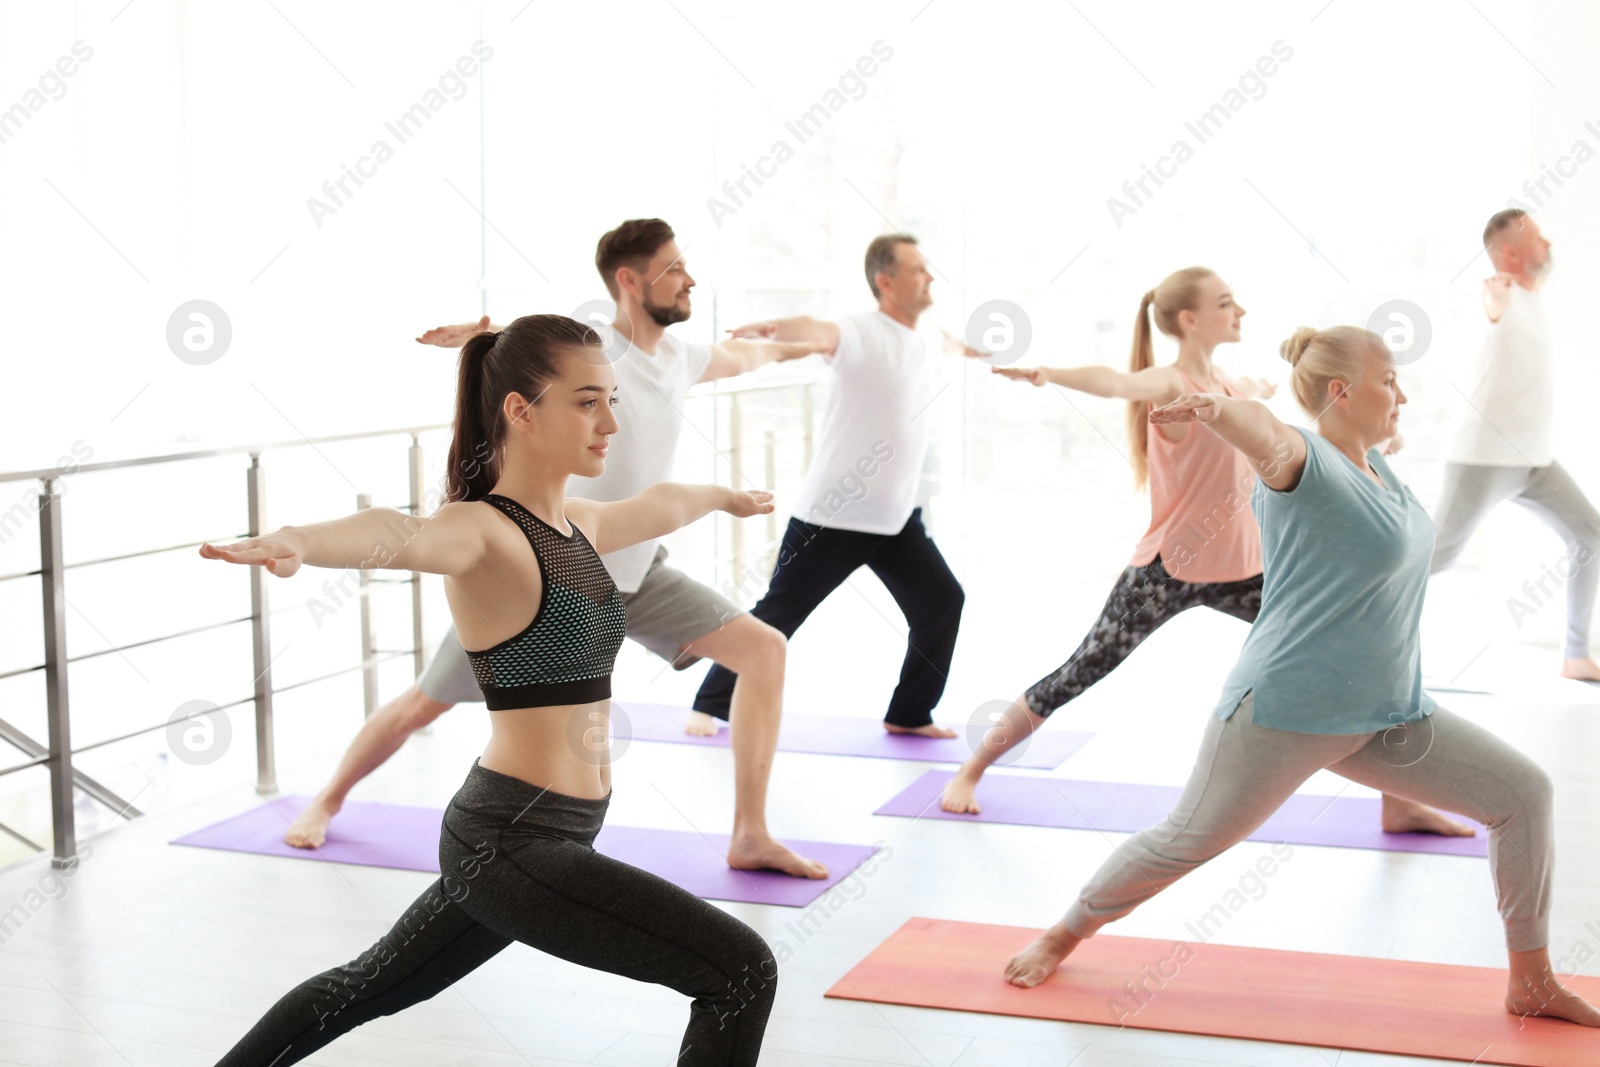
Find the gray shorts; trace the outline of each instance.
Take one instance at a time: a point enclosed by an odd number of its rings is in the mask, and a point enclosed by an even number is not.
[[[729,620],[746,612],[727,598],[665,563],[667,548],[660,546],[637,591],[623,594],[626,616],[626,635],[682,671],[702,658],[680,653],[683,646],[720,628]],[[426,696],[441,703],[483,702],[484,697],[452,625],[417,684]]]

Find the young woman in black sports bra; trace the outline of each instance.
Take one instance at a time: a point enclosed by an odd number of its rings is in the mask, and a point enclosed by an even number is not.
[[[628,500],[606,503],[564,497],[568,476],[595,476],[604,468],[607,440],[618,431],[614,373],[591,328],[559,315],[518,318],[501,332],[478,334],[463,347],[448,473],[449,502],[423,520],[386,508],[199,551],[207,558],[261,566],[285,578],[302,566],[423,571],[444,575],[449,607],[491,713],[492,738],[445,812],[440,843],[440,876],[379,941],[355,960],[309,979],[281,998],[220,1062],[225,1067],[288,1067],[362,1023],[431,997],[516,940],[580,964],[673,988],[693,998],[678,1065],[755,1065],[776,987],[776,963],[767,944],[744,923],[661,878],[600,854],[591,848],[611,796],[608,735],[610,674],[624,631],[624,606],[598,555],[668,533],[719,509],[740,517],[771,512],[770,493],[665,483]]]

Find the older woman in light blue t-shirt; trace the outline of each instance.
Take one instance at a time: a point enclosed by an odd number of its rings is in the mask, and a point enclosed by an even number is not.
[[[1299,403],[1316,422],[1316,433],[1286,426],[1255,400],[1191,393],[1150,412],[1151,422],[1199,422],[1251,459],[1258,480],[1251,501],[1261,530],[1264,572],[1262,607],[1206,731],[1191,779],[1168,819],[1131,837],[1089,880],[1063,919],[1008,963],[1007,980],[1028,988],[1045,980],[1080,941],[1252,833],[1311,775],[1324,768],[1371,788],[1476,818],[1489,827],[1489,855],[1511,963],[1506,1010],[1600,1025],[1600,1011],[1558,983],[1547,950],[1552,865],[1551,782],[1536,764],[1497,737],[1438,706],[1421,688],[1418,626],[1434,542],[1430,518],[1378,451],[1394,433],[1404,399],[1390,354],[1377,335],[1355,327],[1302,328],[1281,346]]]

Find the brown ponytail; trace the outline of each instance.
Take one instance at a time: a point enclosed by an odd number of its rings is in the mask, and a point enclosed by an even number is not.
[[[600,345],[600,338],[591,327],[561,315],[532,315],[519,318],[497,333],[480,333],[467,340],[459,357],[456,408],[446,474],[446,499],[451,502],[480,500],[490,493],[502,469],[502,447],[506,430],[503,408],[505,397],[515,392],[537,405],[551,382],[560,375],[560,360],[567,352]]]
[[[1214,271],[1203,267],[1190,267],[1174,272],[1142,297],[1135,326],[1128,371],[1135,373],[1153,366],[1151,320],[1165,334],[1176,339],[1182,335],[1177,316],[1184,310],[1196,311],[1200,300],[1199,282],[1216,275]],[[1148,476],[1148,415],[1151,405],[1145,401],[1130,401],[1127,416],[1127,430],[1131,457],[1135,470],[1136,488],[1144,489]]]

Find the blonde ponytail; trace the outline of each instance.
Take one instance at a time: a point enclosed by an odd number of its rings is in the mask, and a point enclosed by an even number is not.
[[[1200,305],[1200,282],[1215,276],[1215,272],[1205,267],[1191,267],[1174,272],[1142,297],[1135,326],[1129,365],[1130,374],[1153,366],[1151,320],[1166,335],[1177,339],[1181,334],[1177,316],[1183,311],[1196,311]],[[1127,431],[1131,458],[1134,466],[1136,488],[1144,489],[1148,478],[1148,416],[1150,404],[1144,401],[1130,401],[1127,414]]]
[[[1130,455],[1134,463],[1136,488],[1144,489],[1148,478],[1148,434],[1147,424],[1149,403],[1141,401],[1130,401],[1126,415]],[[1155,289],[1143,295],[1137,315],[1129,363],[1129,373],[1135,373],[1153,366],[1153,352],[1150,321],[1150,308],[1156,297]]]

